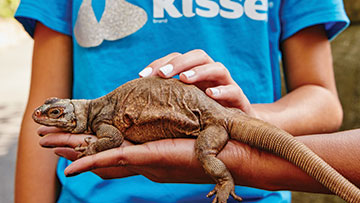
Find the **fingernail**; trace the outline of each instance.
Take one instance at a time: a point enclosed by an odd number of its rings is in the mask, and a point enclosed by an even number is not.
[[[146,67],[146,68],[142,70],[139,74],[140,77],[147,77],[152,73],[153,69],[150,67]]]
[[[220,90],[217,88],[209,88],[213,96],[217,96],[220,95]]]
[[[195,71],[191,70],[181,73],[188,79],[195,75]]]
[[[172,64],[168,64],[160,68],[160,71],[166,76],[172,72],[173,70],[173,65]]]

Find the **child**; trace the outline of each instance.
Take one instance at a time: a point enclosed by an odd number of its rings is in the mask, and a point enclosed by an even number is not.
[[[295,135],[334,131],[340,126],[342,118],[342,109],[337,97],[333,73],[329,41],[348,25],[349,21],[344,12],[342,1],[299,1],[295,0],[279,1],[256,0],[234,1],[227,0],[213,1],[207,0],[187,1],[155,0],[151,1],[129,0],[100,0],[96,1],[86,0],[60,1],[50,0],[38,2],[23,0],[18,9],[16,16],[35,41],[34,50],[31,87],[27,109],[23,121],[19,143],[16,182],[16,200],[20,202],[27,201],[46,202],[51,201],[66,202],[165,202],[210,201],[204,196],[212,189],[213,185],[175,184],[163,184],[155,183],[142,176],[134,176],[120,179],[104,180],[89,172],[72,178],[65,178],[63,169],[71,162],[63,158],[59,159],[38,147],[38,140],[34,136],[37,126],[30,119],[31,111],[47,98],[52,96],[91,99],[104,95],[129,80],[136,78],[139,71],[142,78],[153,74],[168,78],[180,73],[180,80],[197,85],[213,98],[223,105],[239,108],[250,115],[271,122]],[[246,201],[267,202],[290,202],[290,192],[273,192],[237,186],[236,193]],[[280,56],[283,58],[289,94],[281,98],[281,87],[279,65]],[[134,175],[131,171],[125,172]]]

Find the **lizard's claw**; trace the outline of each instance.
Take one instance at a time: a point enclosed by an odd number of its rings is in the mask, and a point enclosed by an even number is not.
[[[216,193],[216,189],[215,188],[207,194],[207,197],[210,198]]]
[[[230,194],[235,200],[239,201],[239,202],[243,200],[241,197],[236,195],[234,189],[230,192]]]
[[[82,144],[79,144],[77,147],[76,146],[74,150],[78,152],[83,152],[87,150],[85,149],[89,148],[87,146],[85,147],[82,146]]]
[[[235,200],[240,201],[242,201],[242,198],[236,195],[234,189],[234,185],[226,183],[222,184],[217,184],[214,189],[207,194],[208,199],[209,198],[216,194],[215,198],[213,199],[212,203],[226,203],[229,196],[230,194]]]
[[[80,155],[79,153],[78,158],[81,158],[87,155],[86,154],[87,147],[83,147],[80,143],[74,150],[78,152],[80,152]]]
[[[89,136],[89,137],[84,138],[85,143],[88,145],[90,145],[92,143],[91,139],[92,141],[92,137]]]
[[[79,159],[86,156],[86,154],[87,153],[83,152],[79,154],[77,158]]]

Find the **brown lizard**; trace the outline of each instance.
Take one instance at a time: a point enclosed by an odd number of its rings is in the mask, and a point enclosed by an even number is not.
[[[85,140],[88,145],[84,147],[78,147],[77,150],[82,152],[82,156],[91,155],[95,153],[120,146],[125,139],[135,143],[142,143],[159,139],[191,137],[196,138],[195,147],[196,155],[205,170],[216,182],[215,188],[207,196],[216,195],[213,202],[226,202],[230,194],[236,200],[242,200],[234,193],[234,182],[230,173],[222,161],[216,157],[230,138],[275,154],[293,163],[333,192],[348,202],[360,202],[360,190],[341,175],[303,144],[294,139],[292,135],[268,123],[248,116],[239,109],[224,107],[207,96],[203,91],[192,85],[187,85],[175,79],[163,79],[156,77],[150,77],[133,80],[119,87],[105,96],[92,100],[76,100],[52,98],[48,100],[34,111],[33,118],[37,123],[49,126],[55,126],[72,133],[95,133],[99,140],[92,142],[88,139]]]

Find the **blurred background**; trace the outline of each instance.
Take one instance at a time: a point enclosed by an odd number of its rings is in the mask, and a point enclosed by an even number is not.
[[[0,203],[9,203],[13,202],[13,195],[15,164],[16,158],[17,140],[21,119],[26,103],[30,82],[31,66],[31,62],[33,43],[32,39],[26,34],[21,25],[16,22],[12,17],[20,0],[0,0],[0,173]],[[360,128],[360,0],[344,0],[346,10],[351,20],[351,26],[348,28],[332,42],[332,48],[337,85],[339,94],[344,110],[344,121],[341,130]],[[344,202],[339,198],[329,195],[316,194],[293,192],[293,203],[307,202],[326,203],[333,203]]]

